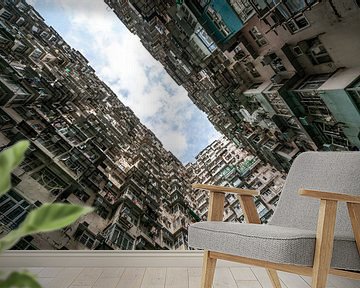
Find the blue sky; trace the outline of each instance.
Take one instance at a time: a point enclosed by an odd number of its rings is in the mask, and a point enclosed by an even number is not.
[[[209,144],[220,136],[207,119],[205,114],[198,109],[187,96],[187,92],[173,81],[163,68],[161,64],[155,60],[142,45],[138,37],[130,33],[106,4],[101,0],[28,0],[40,13],[45,19],[47,24],[54,27],[71,46],[83,53],[100,78],[111,87],[125,105],[129,106],[146,126],[153,131],[163,144],[165,148],[169,150],[184,163],[192,162],[197,154]]]

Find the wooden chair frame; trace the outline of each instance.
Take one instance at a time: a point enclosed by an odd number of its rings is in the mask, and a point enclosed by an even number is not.
[[[328,274],[359,280],[360,280],[360,272],[356,272],[336,269],[330,267],[332,256],[336,218],[337,204],[339,201],[346,202],[358,250],[360,256],[360,196],[357,196],[312,190],[299,189],[299,195],[316,198],[320,200],[315,249],[313,266],[305,266],[284,264],[249,258],[211,251],[205,250],[203,258],[203,268],[202,273],[201,288],[211,288],[213,281],[217,259],[231,261],[266,268],[269,277],[274,288],[281,288],[281,284],[276,270],[302,275],[312,276],[312,288],[325,288],[327,282]],[[254,201],[253,197],[259,195],[259,191],[201,184],[193,184],[192,187],[196,189],[208,190],[210,193],[208,215],[208,221],[223,221],[225,193],[232,193],[237,194],[239,200],[247,223],[261,224]]]

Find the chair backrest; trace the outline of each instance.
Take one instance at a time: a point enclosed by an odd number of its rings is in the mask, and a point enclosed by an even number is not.
[[[286,180],[278,205],[269,225],[276,225],[280,226],[311,230],[316,230],[320,200],[313,198],[298,195],[299,188],[311,189],[323,191],[349,194],[356,195],[360,195],[360,152],[306,152],[299,155],[293,163]],[[349,217],[345,203],[338,203],[337,220],[335,231],[335,235],[354,238]]]

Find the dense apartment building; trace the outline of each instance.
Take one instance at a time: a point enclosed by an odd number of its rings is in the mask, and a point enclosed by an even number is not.
[[[13,173],[13,187],[10,192],[0,198],[0,237],[19,225],[29,211],[35,207],[48,202],[62,202],[93,206],[96,210],[68,228],[56,232],[25,237],[13,249],[185,249],[187,245],[187,225],[198,218],[192,208],[189,196],[191,191],[186,170],[179,160],[171,153],[165,150],[153,133],[143,125],[130,109],[123,104],[105,83],[99,79],[85,57],[69,45],[53,28],[46,25],[42,17],[24,1],[0,1],[0,148],[4,149],[20,139],[27,139],[32,143],[24,161]]]
[[[266,223],[272,215],[285,181],[286,174],[278,170],[269,164],[265,164],[259,157],[250,154],[243,148],[238,147],[224,136],[211,144],[198,154],[194,163],[187,164],[186,168],[190,175],[192,183],[200,183],[249,189],[255,189],[260,192],[260,196],[256,198],[255,203],[262,222]],[[225,198],[224,221],[239,222],[244,222],[244,216],[238,199],[232,194],[226,194]],[[194,195],[192,200],[196,209],[196,213],[204,220],[206,219],[209,205],[208,200],[208,194],[204,191],[197,191]]]
[[[255,201],[263,222],[267,222],[277,202],[284,180],[285,173],[298,153],[308,150],[350,150],[360,148],[360,58],[356,56],[360,48],[360,13],[358,1],[346,0],[339,2],[332,1],[208,0],[104,0],[130,31],[138,36],[151,55],[161,63],[175,82],[187,90],[192,101],[207,114],[209,119],[225,137],[213,142],[197,156],[196,161],[184,167],[174,155],[164,149],[161,143],[97,76],[85,57],[69,45],[53,28],[46,25],[43,18],[23,0],[0,1],[0,148],[5,148],[21,138],[31,140],[31,146],[25,160],[13,174],[13,187],[10,193],[0,198],[0,237],[18,225],[30,210],[46,202],[67,202],[94,206],[96,210],[68,228],[56,232],[28,237],[18,243],[14,249],[187,249],[187,224],[206,218],[208,200],[205,192],[191,191],[190,184],[194,182],[258,189],[261,195]],[[227,194],[224,220],[243,222],[242,212],[236,197]]]
[[[243,146],[251,153],[280,170],[287,171],[295,157],[304,150],[354,150],[360,148],[360,60],[358,53],[360,46],[360,12],[359,1],[347,0],[342,1],[290,0],[194,0],[172,1],[124,0],[104,0],[129,30],[139,36],[143,44],[154,57],[162,63],[172,78],[186,89],[191,100],[208,115],[209,119],[219,131],[239,147]]]

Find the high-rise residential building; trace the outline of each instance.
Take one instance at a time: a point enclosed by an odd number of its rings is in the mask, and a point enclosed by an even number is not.
[[[340,2],[328,1],[253,1],[243,0],[235,1],[199,0],[169,1],[121,0],[104,0],[130,31],[139,36],[143,44],[156,59],[161,62],[175,81],[186,89],[191,100],[208,115],[209,119],[219,131],[239,147],[243,146],[251,153],[280,170],[287,171],[295,157],[301,152],[309,150],[353,150],[360,148],[360,115],[359,96],[360,60],[357,56],[360,45],[358,34],[360,27],[360,9],[358,1],[347,0]]]
[[[190,201],[190,187],[186,169],[174,155],[165,149],[153,133],[143,125],[130,109],[123,104],[105,83],[99,79],[85,57],[69,45],[53,28],[46,25],[43,18],[25,1],[1,1],[0,8],[0,144],[2,150],[20,139],[27,139],[32,143],[24,161],[13,173],[11,191],[0,198],[0,236],[4,235],[17,226],[33,208],[47,202],[60,202],[94,206],[96,210],[69,227],[56,232],[25,237],[13,249],[185,249],[187,245],[187,225],[198,218]]]
[[[262,222],[266,223],[271,216],[278,201],[280,193],[285,181],[286,174],[278,170],[269,164],[263,163],[259,157],[249,154],[244,148],[240,148],[224,137],[215,141],[198,154],[194,163],[187,164],[186,168],[191,178],[191,183],[200,183],[213,185],[228,186],[247,189],[255,189],[260,192],[260,196],[256,198],[255,203]],[[226,194],[225,199],[224,221],[239,222],[244,222],[244,216],[238,200],[233,194]],[[206,219],[208,210],[208,194],[204,191],[198,191],[194,194],[193,202],[196,209],[196,213],[204,220]]]
[[[209,145],[186,167],[170,152],[165,150],[161,143],[119,99],[107,85],[99,79],[85,57],[71,46],[29,5],[23,0],[0,1],[0,148],[4,149],[20,139],[30,139],[31,147],[23,164],[13,172],[13,189],[0,199],[0,237],[17,226],[31,209],[46,202],[66,202],[94,206],[97,210],[64,230],[23,238],[14,249],[187,249],[187,224],[207,218],[207,193],[191,190],[190,184],[194,182],[257,189],[260,193],[255,202],[263,222],[267,222],[277,202],[286,173],[295,157],[305,150],[351,150],[360,148],[360,59],[357,55],[359,49],[360,9],[357,1],[321,1],[179,0],[104,0],[131,32],[137,35],[150,54],[161,63],[175,82],[186,89],[191,100],[206,114],[213,125],[225,136]],[[243,215],[237,199],[227,194],[224,220],[243,222]]]

